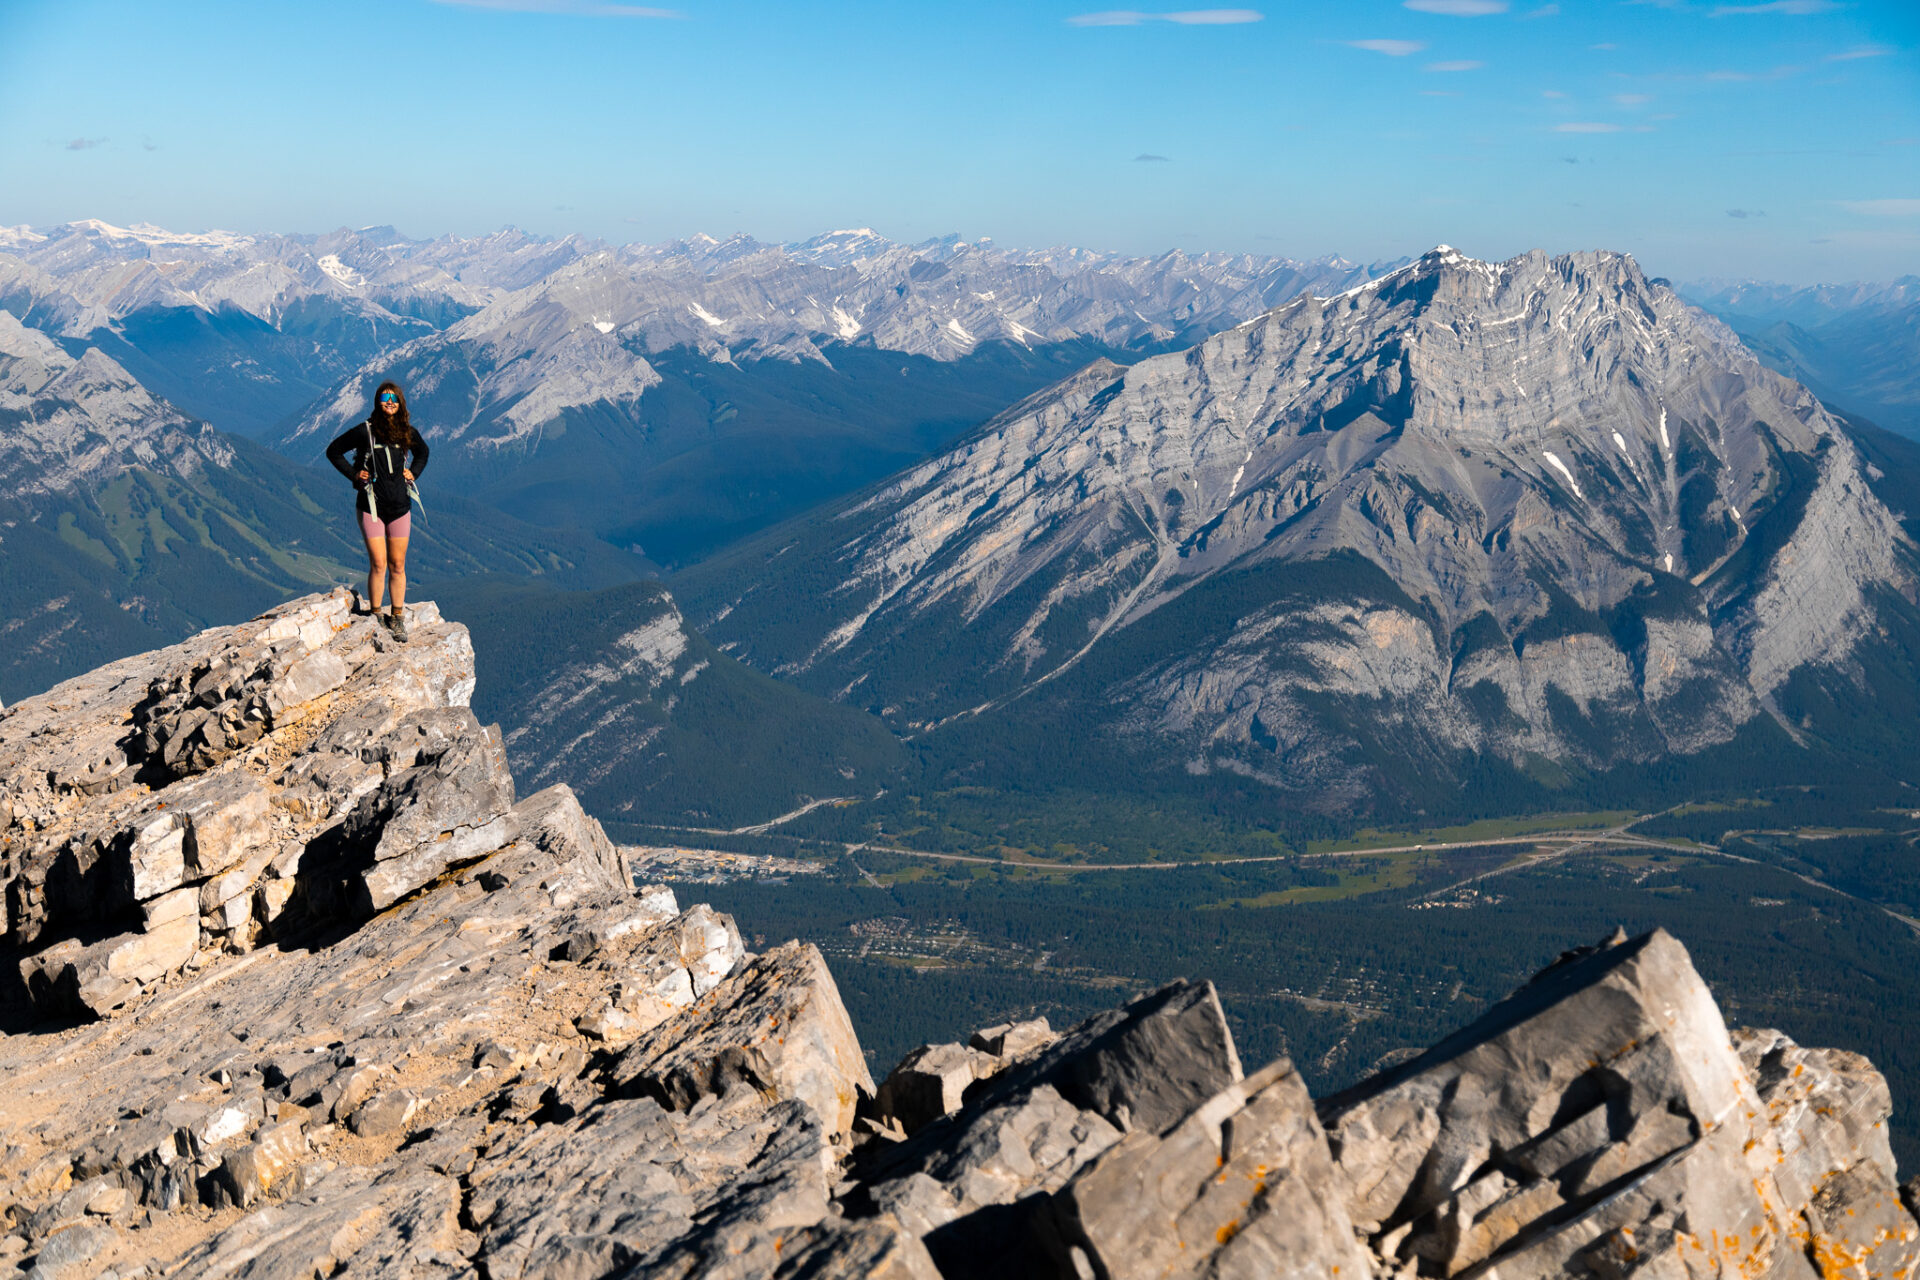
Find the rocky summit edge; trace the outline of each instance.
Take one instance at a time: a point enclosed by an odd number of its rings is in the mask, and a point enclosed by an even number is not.
[[[1920,1270],[1920,1228],[1895,1181],[1885,1080],[1857,1054],[1801,1047],[1774,1030],[1729,1030],[1680,942],[1660,930],[1571,950],[1483,1017],[1414,1059],[1317,1103],[1285,1059],[1245,1071],[1212,984],[1179,980],[1058,1034],[1043,1022],[1007,1023],[914,1051],[877,1086],[821,954],[796,941],[748,954],[732,919],[632,880],[606,835],[563,785],[517,797],[494,731],[465,709],[474,684],[467,634],[422,605],[417,640],[394,646],[334,592],[101,669],[0,712],[0,875],[7,901],[7,993],[0,1059],[0,1276],[63,1277],[792,1277],[1643,1277],[1906,1277]]]

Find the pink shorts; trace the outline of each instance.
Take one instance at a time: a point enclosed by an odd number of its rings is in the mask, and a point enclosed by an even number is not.
[[[362,535],[368,540],[387,539],[407,539],[410,535],[410,511],[393,520],[384,522],[378,520],[369,512],[361,511],[357,513]]]

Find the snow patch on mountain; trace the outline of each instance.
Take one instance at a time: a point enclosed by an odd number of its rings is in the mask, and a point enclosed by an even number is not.
[[[320,270],[349,289],[356,289],[364,285],[364,279],[360,274],[344,264],[337,254],[327,254],[319,257],[316,262]]]
[[[1576,497],[1583,497],[1579,485],[1567,465],[1553,451],[1544,451],[1542,455],[1547,463],[1558,471],[1566,480],[1571,487]]]

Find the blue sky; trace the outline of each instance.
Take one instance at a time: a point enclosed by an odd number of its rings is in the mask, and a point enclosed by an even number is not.
[[[828,3],[674,0],[662,9],[592,0],[393,0],[331,4],[5,0],[0,18],[0,222],[38,224],[87,217],[181,228],[309,231],[390,222],[409,234],[480,233],[511,223],[545,235],[577,231],[622,242],[741,230],[772,240],[865,224],[902,240],[952,232],[1013,245],[1072,244],[1145,253],[1174,247],[1381,259],[1448,242],[1480,257],[1587,247],[1629,249],[1656,274],[1838,280],[1920,273],[1920,3],[1915,0],[1378,0],[1266,2],[1247,9],[1101,11],[1089,3]]]

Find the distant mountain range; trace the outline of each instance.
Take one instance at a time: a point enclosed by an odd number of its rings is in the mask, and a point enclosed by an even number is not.
[[[442,481],[540,523],[580,528],[678,563],[900,468],[1099,354],[1128,355],[1186,344],[1308,289],[1343,289],[1369,274],[1358,263],[1220,254],[1132,257],[1081,250],[1013,251],[951,237],[908,247],[862,228],[780,246],[741,236],[619,248],[573,236],[546,242],[509,229],[488,237],[411,240],[385,227],[299,237],[188,233],[87,221],[42,228],[0,228],[0,306],[78,355],[92,347],[113,358],[155,395],[223,429],[262,438],[309,462],[336,430],[366,413],[373,384],[394,375],[411,389],[417,420],[438,445]]]
[[[1890,429],[1920,438],[1920,277],[1909,275],[1888,283],[1798,287],[1759,282],[1704,281],[1681,287],[1685,296],[1724,319],[1768,366],[1802,382],[1830,403],[1861,414]]]
[[[156,394],[225,430],[256,436],[301,410],[361,362],[406,339],[434,331],[579,255],[577,240],[545,242],[511,231],[475,240],[411,241],[384,227],[300,237],[178,233],[146,225],[126,229],[93,220],[42,228],[0,228],[0,307],[75,349],[93,346],[116,359]]]
[[[445,450],[447,472],[490,501],[547,523],[576,525],[674,564],[697,559],[723,543],[886,475],[1097,355],[1160,350],[1216,331],[1308,288],[1345,288],[1368,274],[1356,264],[1219,254],[1138,259],[1073,250],[1017,254],[950,238],[907,247],[861,229],[782,246],[739,237],[593,250],[446,328],[378,354],[274,441],[298,457],[365,412],[373,386],[390,375],[412,389],[418,418]]]

